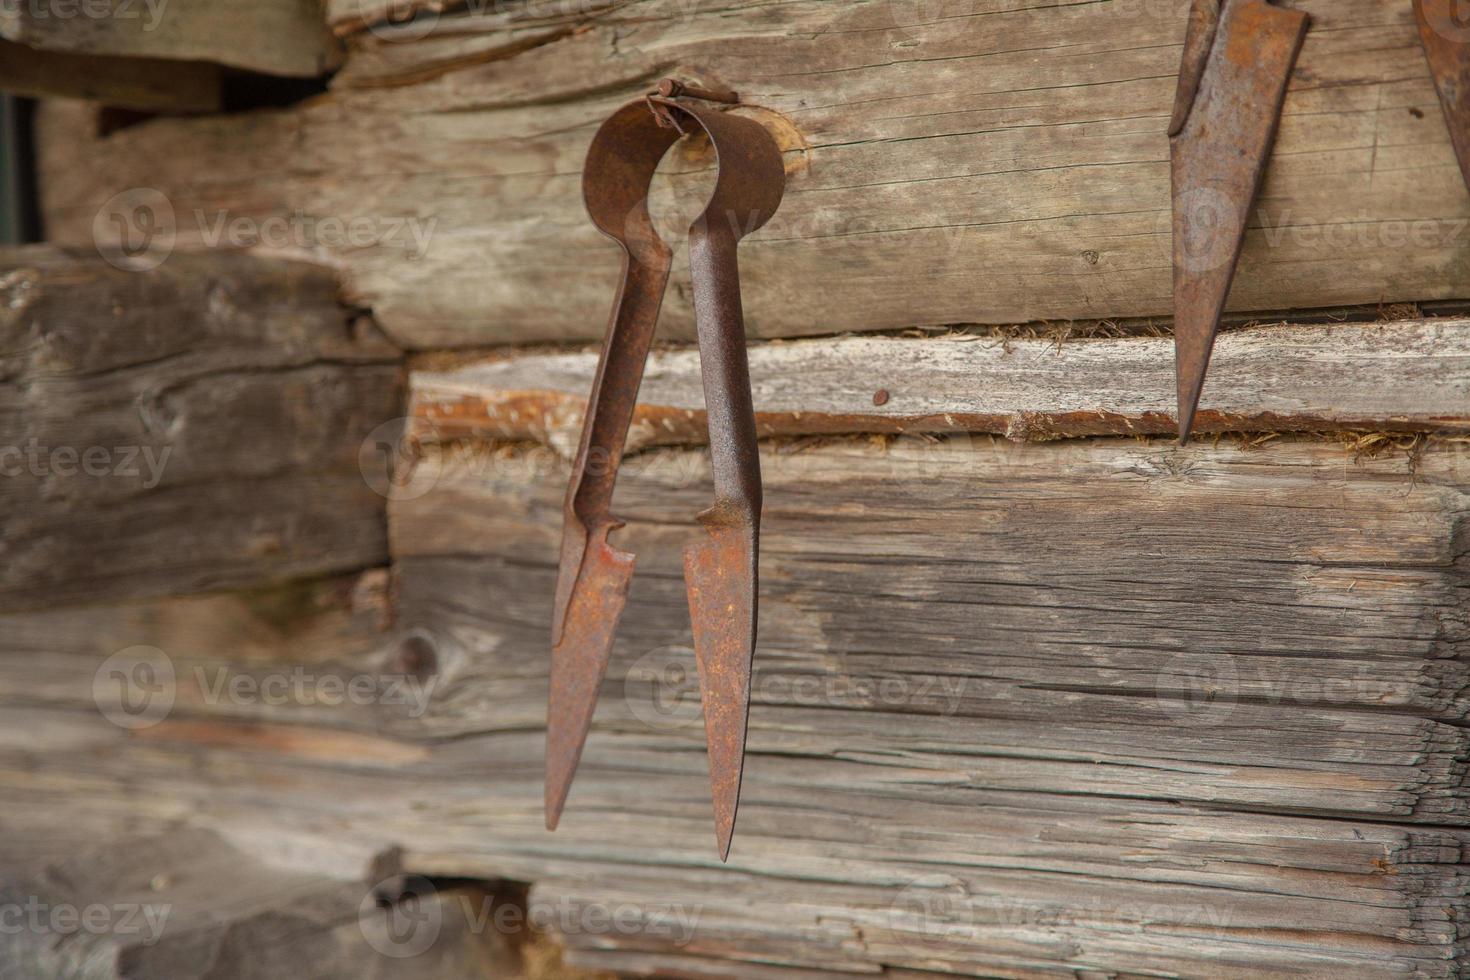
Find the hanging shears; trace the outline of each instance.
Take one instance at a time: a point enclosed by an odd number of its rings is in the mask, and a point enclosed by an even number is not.
[[[665,81],[657,94],[621,107],[595,135],[584,170],[584,198],[594,224],[624,249],[622,274],[591,396],[565,505],[564,529],[554,615],[545,797],[547,828],[557,826],[588,732],[633,573],[634,557],[609,544],[609,534],[623,525],[610,512],[617,473],[671,267],[672,251],[655,230],[648,209],[649,187],[663,154],[687,131],[701,130],[710,137],[719,173],[711,200],[690,229],[689,246],[695,311],[711,447],[716,502],[697,517],[704,533],[685,550],[685,576],[704,711],[718,843],[722,860],[728,856],[741,785],[757,614],[757,557],[762,498],[755,419],[750,388],[737,261],[738,242],[770,220],[783,198],[785,178],[782,154],[774,139],[757,123],[714,107],[713,101],[734,101],[734,96]]]

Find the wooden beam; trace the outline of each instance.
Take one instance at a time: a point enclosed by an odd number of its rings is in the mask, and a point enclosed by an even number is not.
[[[167,649],[181,681],[171,713],[146,729],[124,730],[101,716],[94,681],[107,646],[45,628],[46,611],[8,617],[0,654],[0,791],[16,802],[3,819],[27,823],[81,798],[116,821],[187,817],[261,853],[288,846],[339,866],[361,867],[385,847],[399,846],[406,871],[523,880],[548,908],[639,910],[635,926],[567,934],[586,965],[642,971],[784,976],[881,973],[1037,977],[1057,971],[1205,976],[1454,976],[1463,957],[1470,791],[1465,771],[1462,519],[1469,462],[1454,444],[1356,462],[1336,445],[1298,438],[1251,450],[1091,440],[1036,446],[958,436],[941,442],[842,442],[789,454],[767,447],[761,631],[743,820],[729,867],[714,858],[702,737],[680,571],[682,548],[710,491],[703,453],[660,450],[629,460],[617,506],[640,567],[594,729],[562,829],[542,829],[540,780],[549,615],[565,468],[546,453],[515,457],[428,446],[418,465],[431,482],[392,504],[400,635],[416,637],[420,675],[434,682],[428,706],[332,704],[307,694],[283,707],[250,697],[194,698],[194,665],[209,662],[251,678],[291,672],[302,658],[289,630],[245,657],[230,650],[239,619],[219,616],[220,643],[154,628],[157,617],[133,615],[126,641]],[[402,676],[378,641],[310,665],[307,676]]]
[[[371,307],[398,343],[416,349],[599,337],[616,281],[618,253],[584,217],[579,176],[594,126],[665,73],[732,85],[786,149],[790,183],[779,215],[741,248],[745,307],[752,336],[777,337],[938,324],[1168,316],[1171,306],[1167,125],[1179,61],[1187,1],[1045,4],[958,0],[833,3],[823,0],[697,4],[682,0],[580,4],[534,0],[529,3],[433,7],[395,32],[360,31],[329,96],[279,112],[156,122],[99,138],[84,107],[51,106],[41,120],[47,226],[63,242],[88,242],[99,205],[123,188],[155,187],[175,203],[185,238],[203,241],[209,232],[189,215],[365,222],[367,242],[323,245],[344,270],[352,300]],[[1409,5],[1399,0],[1300,0],[1314,21],[1287,97],[1279,141],[1249,230],[1231,309],[1283,310],[1470,297],[1469,206]],[[672,153],[655,200],[671,236],[706,197],[712,158],[692,145]],[[681,268],[665,305],[665,335],[692,338],[692,293]],[[372,23],[380,5],[365,3],[351,13]]]
[[[203,62],[120,57],[45,51],[0,39],[0,88],[9,93],[37,98],[52,97],[94,100],[102,104],[142,110],[185,112],[216,112],[222,107],[222,76],[219,66]]]
[[[256,0],[248,5],[225,3],[171,2],[167,0],[23,0],[9,5],[0,23],[0,37],[42,52],[97,57],[100,64],[117,64],[116,59],[140,59],[156,66],[159,61],[206,62],[280,76],[315,77],[327,73],[340,62],[340,49],[326,22],[320,0]],[[75,94],[64,89],[55,94]]]
[[[797,746],[816,757],[838,757],[871,736],[873,754],[898,751],[895,762],[1020,790],[1101,793],[1218,803],[1273,812],[1302,811],[1470,825],[1470,802],[1459,752],[1463,642],[1443,625],[1459,601],[1458,516],[1467,457],[1451,444],[1420,455],[1358,461],[1336,444],[1300,440],[1251,450],[1095,441],[1037,447],[977,437],[939,442],[847,443],[789,453],[769,446],[762,458],[765,489],[760,701],[752,723],[758,751]],[[566,468],[550,454],[487,453],[459,446],[425,456],[419,492],[391,504],[390,526],[405,620],[435,631],[482,630],[475,648],[499,651],[479,666],[526,700],[497,712],[498,726],[532,725],[542,715],[540,657],[554,584]],[[711,492],[704,453],[658,451],[625,463],[617,512],[630,520],[620,545],[638,556],[640,576],[622,624],[613,677],[652,653],[691,669],[681,547]],[[1220,670],[1225,706],[1199,705],[1193,680]],[[608,719],[614,732],[646,735],[646,727],[623,705]],[[906,693],[893,704],[861,692],[889,677]],[[836,693],[804,705],[801,684],[828,681]],[[698,743],[702,729],[679,726],[686,747]],[[960,760],[973,749],[985,759],[969,771]]]
[[[7,966],[28,976],[66,976],[84,980],[121,980],[126,977],[242,976],[257,970],[276,975],[295,974],[305,962],[319,976],[382,976],[387,962],[392,978],[496,978],[519,973],[518,935],[485,926],[503,898],[475,884],[452,884],[440,889],[418,878],[400,882],[387,868],[358,869],[361,878],[334,877],[259,860],[214,832],[177,826],[107,841],[75,842],[66,858],[8,868],[3,896],[7,919],[4,949]],[[53,831],[40,838],[66,836]]]
[[[958,333],[928,339],[851,337],[752,346],[749,353],[759,432],[765,437],[860,433],[987,432],[1023,442],[1096,435],[1161,435],[1175,432],[1173,342],[1167,337],[1077,339]],[[1470,432],[1470,319],[1276,326],[1230,331],[1220,336],[1197,430],[1202,432],[1364,430],[1452,434]],[[576,450],[598,354],[584,351],[494,358],[446,369],[415,371],[411,379],[411,411],[425,439],[479,438],[541,441],[570,459]],[[652,446],[702,444],[708,439],[697,350],[659,350],[650,357],[628,444],[630,453]]]
[[[227,254],[171,256],[149,272],[129,272],[97,257],[35,247],[0,251],[0,336],[4,342],[0,411],[8,434],[0,451],[0,508],[7,558],[0,576],[0,608],[45,605],[242,586],[381,563],[385,559],[384,498],[370,487],[358,457],[369,432],[398,415],[399,352],[338,303],[335,276],[321,267]]]

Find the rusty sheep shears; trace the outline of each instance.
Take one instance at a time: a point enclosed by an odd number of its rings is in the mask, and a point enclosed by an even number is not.
[[[697,517],[704,533],[685,550],[685,576],[705,720],[718,843],[722,861],[729,856],[742,775],[757,614],[757,563],[762,491],[737,263],[737,243],[772,218],[784,194],[784,164],[779,146],[759,124],[714,107],[713,102],[735,102],[735,96],[664,81],[656,94],[626,105],[605,122],[593,140],[584,171],[584,199],[594,225],[623,248],[622,273],[591,395],[567,497],[553,625],[545,795],[546,827],[557,827],[585,743],[633,573],[634,557],[609,544],[609,534],[623,525],[610,511],[617,474],[672,263],[672,251],[654,229],[648,206],[650,184],[665,152],[689,129],[707,134],[717,158],[718,176],[709,204],[690,228],[689,249],[695,313],[710,438],[715,503]]]
[[[1169,130],[1172,164],[1174,293],[1179,435],[1186,442],[1193,426],[1218,328],[1243,245],[1250,208],[1262,182],[1282,111],[1288,82],[1308,28],[1308,14],[1271,5],[1273,0],[1192,0],[1177,93]],[[1463,175],[1470,187],[1470,20],[1456,14],[1461,0],[1413,0],[1420,36],[1433,73]]]

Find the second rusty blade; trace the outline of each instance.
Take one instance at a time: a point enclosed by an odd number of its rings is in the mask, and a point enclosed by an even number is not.
[[[1470,188],[1470,18],[1461,15],[1462,0],[1413,0],[1422,42],[1432,72],[1452,141],[1466,185]]]
[[[1265,172],[1290,76],[1309,22],[1305,13],[1278,8],[1263,0],[1197,0],[1183,63],[1180,94],[1171,123],[1174,301],[1180,439],[1186,442],[1193,425],[1217,330],[1233,280],[1251,208]]]

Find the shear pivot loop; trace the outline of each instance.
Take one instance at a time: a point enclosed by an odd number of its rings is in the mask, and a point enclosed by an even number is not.
[[[553,622],[545,797],[547,827],[556,829],[583,749],[633,573],[634,557],[609,543],[609,534],[623,525],[609,511],[616,478],[671,267],[672,251],[655,231],[648,209],[649,187],[662,156],[689,126],[709,135],[719,170],[713,196],[690,230],[689,247],[697,330],[706,400],[716,501],[699,516],[702,533],[685,551],[685,575],[704,710],[718,843],[722,860],[728,857],[741,784],[757,613],[757,569],[761,484],[738,275],[737,246],[741,238],[765,224],[777,210],[785,188],[780,148],[759,124],[683,98],[710,99],[707,91],[670,83],[678,98],[658,94],[622,107],[605,123],[594,138],[584,172],[584,198],[593,223],[623,250],[622,275],[592,390],[564,510],[564,530]]]

